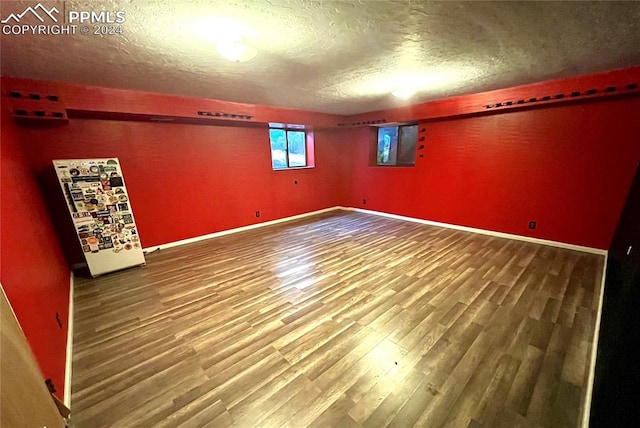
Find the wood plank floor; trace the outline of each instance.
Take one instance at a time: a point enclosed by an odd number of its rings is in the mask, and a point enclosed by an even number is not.
[[[337,212],[148,254],[148,266],[76,282],[72,398],[72,427],[196,427],[203,426],[282,427],[407,427],[577,427],[582,413],[603,263],[602,256],[422,225],[358,213]]]

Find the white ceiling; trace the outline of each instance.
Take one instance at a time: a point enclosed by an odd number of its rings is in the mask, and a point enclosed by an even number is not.
[[[200,1],[127,1],[123,0],[93,1],[41,1],[46,7],[56,6],[62,11],[126,11],[122,35],[1,35],[1,73],[5,75],[165,93],[344,114],[365,112],[405,104],[624,67],[640,64],[640,2],[449,2],[349,0],[339,1],[271,0]],[[218,56],[212,36],[220,17],[233,19],[247,26],[253,34],[246,39],[259,51],[257,57],[245,63],[232,63]],[[2,1],[0,8],[2,19],[38,1]],[[419,91],[410,101],[395,100],[389,92],[410,83]]]

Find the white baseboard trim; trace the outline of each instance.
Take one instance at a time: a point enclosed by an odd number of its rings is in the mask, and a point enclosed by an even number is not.
[[[337,210],[360,212],[390,218],[433,226],[481,234],[496,237],[516,240],[561,248],[605,256],[607,255],[607,250],[555,241],[495,231],[445,223],[388,213],[377,211],[351,207],[337,206],[319,210],[283,218],[221,231],[186,239],[150,247],[143,248],[146,254],[161,249],[165,249],[197,242],[230,234],[237,233],[299,219]]]
[[[342,209],[370,214],[396,219],[418,223],[433,226],[446,228],[475,233],[497,237],[510,239],[550,246],[578,251],[606,256],[607,250],[554,241],[501,232],[487,230],[464,226],[438,222],[399,215],[376,211],[358,208],[340,208]]]
[[[606,272],[608,259],[608,255],[605,255],[604,267],[600,287],[600,292],[597,312],[594,331],[591,354],[589,362],[589,373],[586,392],[582,418],[582,428],[589,428],[590,414],[595,376],[595,371],[598,345],[601,321],[603,306],[604,292],[606,277]]]
[[[67,408],[71,409],[71,393],[72,371],[73,336],[74,304],[74,274],[72,270],[70,273],[69,300],[68,319],[68,325],[66,355],[65,371],[64,394],[63,402]]]
[[[226,235],[242,232],[254,229],[291,221],[324,213],[345,208],[336,206],[306,213],[269,221],[249,225],[231,229],[221,231],[168,243],[150,247],[144,248],[145,253],[149,253],[161,249],[165,249],[197,242]]]

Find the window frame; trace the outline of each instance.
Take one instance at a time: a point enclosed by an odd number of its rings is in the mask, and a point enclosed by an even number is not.
[[[410,122],[412,123],[402,123],[388,124],[375,127],[374,141],[372,147],[370,161],[370,166],[385,167],[415,167],[416,163],[418,140],[418,132],[416,132],[416,140],[414,143],[414,148],[413,159],[411,163],[398,163],[401,151],[402,143],[402,136],[403,128],[412,127],[416,127],[416,131],[419,131],[418,127],[418,123]],[[396,152],[395,163],[391,164],[379,163],[378,159],[379,147],[379,141],[380,129],[397,128],[397,140],[395,150]]]
[[[274,123],[269,123],[269,144],[271,156],[271,166],[273,171],[277,171],[312,168],[316,166],[313,163],[313,157],[309,156],[309,151],[314,149],[313,148],[312,136],[312,130],[308,130],[304,125],[298,125]],[[305,165],[291,166],[289,136],[289,132],[302,132],[304,139],[304,157]],[[285,152],[286,166],[279,168],[274,167],[273,156],[273,150],[271,136],[271,130],[278,130],[284,132],[285,146]]]

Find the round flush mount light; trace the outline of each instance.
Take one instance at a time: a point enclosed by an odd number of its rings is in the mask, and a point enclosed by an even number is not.
[[[218,53],[224,58],[233,62],[244,62],[252,59],[257,55],[257,51],[248,41],[255,40],[257,36],[250,26],[244,22],[231,17],[221,16],[207,16],[200,19],[193,24],[194,30],[198,36],[207,41],[213,42]]]
[[[404,88],[393,91],[392,90],[392,95],[398,98],[403,99],[407,99],[413,96],[416,92],[414,89],[408,88]]]
[[[222,40],[217,43],[217,50],[220,55],[230,61],[237,62],[244,62],[253,59],[257,53],[256,49],[249,45],[244,43],[242,39],[237,39],[233,40]]]

